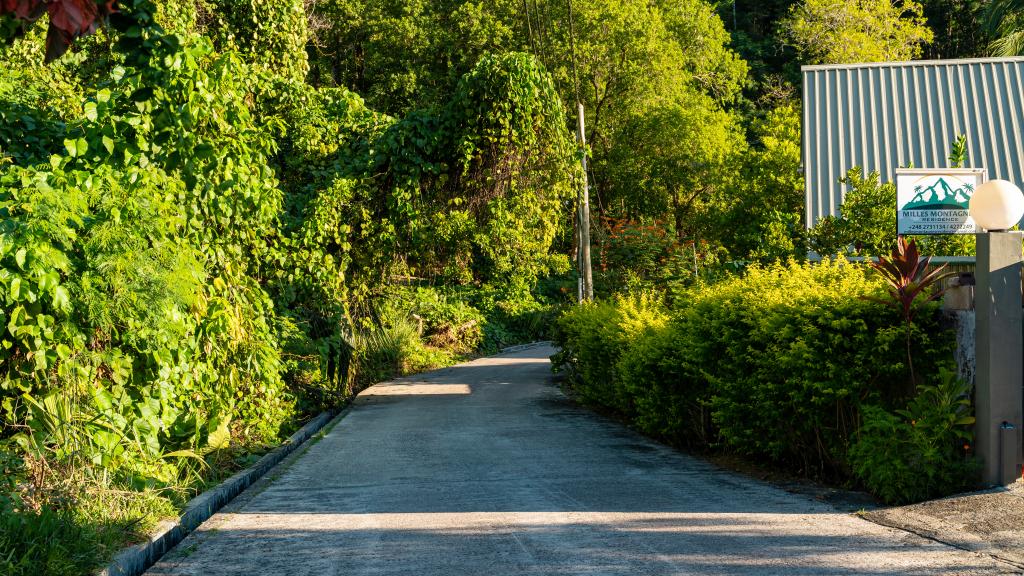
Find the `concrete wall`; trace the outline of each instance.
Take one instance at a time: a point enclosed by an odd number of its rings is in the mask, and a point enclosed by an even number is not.
[[[975,341],[975,310],[956,310],[945,312],[953,325],[957,337],[956,362],[960,378],[973,385],[976,372]]]
[[[957,340],[956,359],[959,376],[964,380],[973,384],[975,379],[976,371],[975,340],[975,310],[946,310],[946,314],[955,331]]]

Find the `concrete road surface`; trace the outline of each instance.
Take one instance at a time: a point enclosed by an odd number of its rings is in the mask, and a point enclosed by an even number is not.
[[[421,576],[490,575],[853,574],[996,574],[1016,571],[993,560],[837,512],[828,505],[722,470],[648,440],[615,423],[572,405],[550,381],[549,347],[542,347],[477,361],[375,387],[362,394],[356,406],[319,441],[212,518],[149,571],[149,576],[304,575],[410,575]]]

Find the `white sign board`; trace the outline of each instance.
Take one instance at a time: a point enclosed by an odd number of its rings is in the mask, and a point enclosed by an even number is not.
[[[897,234],[939,235],[952,234],[973,234],[981,231],[969,215],[969,201],[975,189],[986,180],[985,169],[896,169],[897,202]]]

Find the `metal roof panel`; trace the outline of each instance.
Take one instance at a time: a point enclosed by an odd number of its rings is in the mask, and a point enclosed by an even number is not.
[[[1024,102],[1024,57],[814,66],[802,66],[804,107],[803,114],[802,152],[808,227],[826,215],[837,215],[846,190],[838,181],[850,168],[859,167],[866,172],[878,171],[883,181],[893,181],[894,170],[900,167],[945,168],[952,143],[959,134],[967,134],[968,154],[967,167],[985,168],[990,178],[1001,178],[1024,185]]]

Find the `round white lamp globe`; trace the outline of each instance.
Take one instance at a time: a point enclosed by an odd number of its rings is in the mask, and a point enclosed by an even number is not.
[[[1024,215],[1024,193],[1014,184],[1005,180],[995,179],[983,183],[974,191],[969,204],[969,213],[977,225],[986,230],[993,231],[1006,230],[1017,224]]]

